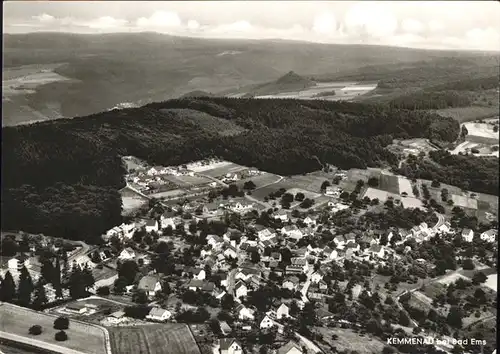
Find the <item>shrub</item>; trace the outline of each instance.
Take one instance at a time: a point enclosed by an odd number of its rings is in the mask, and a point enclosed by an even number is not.
[[[62,331],[57,332],[55,335],[55,340],[58,341],[66,341],[68,338],[67,334],[65,333],[67,332],[60,330]]]
[[[29,334],[34,335],[40,335],[42,332],[42,327],[39,325],[34,325],[29,328]]]
[[[61,316],[62,317],[58,317],[54,322],[54,329],[60,330],[64,330],[69,328],[69,320],[67,317]]]
[[[97,292],[97,295],[104,296],[106,296],[110,294],[110,290],[108,286],[101,286],[103,287],[99,287],[96,292]]]

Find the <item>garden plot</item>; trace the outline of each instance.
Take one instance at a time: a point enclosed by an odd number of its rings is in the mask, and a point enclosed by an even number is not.
[[[477,210],[478,208],[478,204],[477,200],[469,197],[460,195],[453,194],[451,195],[454,205],[457,206],[464,208],[472,209]]]
[[[398,180],[399,194],[401,194],[405,193],[410,197],[415,197],[410,180],[406,178],[398,176]]]

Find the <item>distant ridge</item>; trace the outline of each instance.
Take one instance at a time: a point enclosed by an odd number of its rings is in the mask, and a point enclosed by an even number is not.
[[[191,91],[180,96],[180,98],[186,98],[203,97],[215,97],[217,96],[212,93],[201,90],[193,90],[195,91]]]

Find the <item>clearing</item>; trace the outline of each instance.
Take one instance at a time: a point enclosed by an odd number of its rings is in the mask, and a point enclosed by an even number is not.
[[[399,198],[399,194],[390,193],[386,191],[369,187],[370,188],[367,188],[363,196],[361,197],[368,197],[372,200],[376,198],[377,199],[381,202],[385,202],[388,198],[390,195],[394,198]]]
[[[93,354],[100,353],[106,353],[105,336],[105,330],[96,326],[80,322],[70,320],[70,324],[69,328],[66,332],[69,338],[67,341],[59,342],[53,338],[57,330],[53,329],[53,323],[57,316],[34,311],[6,303],[0,305],[1,330],[5,332],[10,333],[27,338],[27,341],[33,339],[55,345],[61,346],[85,353],[89,353]],[[28,334],[29,327],[36,324],[42,326],[43,330],[42,334],[36,336],[32,336]]]
[[[117,327],[109,328],[112,352],[118,354],[164,354],[168,353],[183,354],[201,354],[192,334],[187,325],[167,323],[169,324],[126,327]]]
[[[478,119],[489,118],[493,117],[498,116],[498,106],[471,106],[469,107],[461,107],[449,108],[437,110],[435,112],[443,116],[450,117],[460,122],[464,122],[471,121]]]
[[[362,354],[382,353],[383,349],[386,344],[380,340],[368,334],[362,335],[353,331],[352,329],[334,328],[316,327],[315,329],[322,334],[325,342],[329,344],[328,346],[319,343],[322,350],[326,353],[332,352],[332,347],[336,348],[338,352],[355,352]],[[335,340],[332,339],[332,335],[336,336]]]
[[[454,206],[458,206],[462,208],[477,209],[478,209],[478,203],[476,199],[461,195],[452,194],[451,196],[454,204]]]
[[[398,195],[400,194],[399,185],[399,180],[398,176],[385,174],[380,174],[379,181],[379,188],[382,190]]]

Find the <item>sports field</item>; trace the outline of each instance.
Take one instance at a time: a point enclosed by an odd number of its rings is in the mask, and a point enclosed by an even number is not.
[[[26,338],[28,343],[33,339],[51,344],[69,348],[84,353],[98,354],[106,353],[105,338],[105,334],[104,329],[84,323],[71,320],[69,328],[66,332],[69,339],[63,342],[58,342],[53,338],[57,330],[53,329],[53,322],[59,316],[55,316],[4,303],[0,303],[0,330],[4,332],[11,333]],[[43,330],[42,334],[35,336],[31,336],[28,332],[30,326],[37,325],[42,326]]]
[[[187,325],[169,323],[160,325],[151,325],[128,327],[115,327],[109,328],[112,352],[116,354],[201,354],[197,344],[192,334]]]

